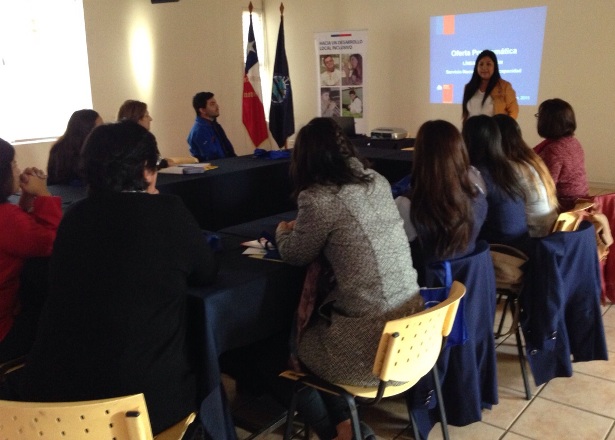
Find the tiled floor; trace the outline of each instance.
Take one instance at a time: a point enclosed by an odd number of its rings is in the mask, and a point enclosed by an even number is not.
[[[610,360],[573,364],[575,374],[570,378],[557,378],[540,387],[536,387],[531,377],[532,397],[530,401],[525,400],[523,384],[513,335],[497,341],[499,403],[490,410],[483,411],[483,421],[464,427],[449,426],[450,438],[456,440],[574,440],[615,440],[615,305],[610,304],[603,307],[603,318]],[[379,440],[389,439],[402,440],[412,439],[406,408],[401,399],[387,399],[375,407],[365,409],[363,420],[373,428]],[[614,188],[591,188],[590,195],[596,195],[615,192]],[[281,428],[260,438],[266,440],[282,439]],[[440,425],[435,425],[428,439],[442,440]],[[239,438],[245,438],[250,434],[237,428]],[[228,380],[227,384],[232,398],[232,381]]]
[[[513,335],[497,342],[499,404],[483,412],[483,421],[464,427],[449,426],[450,438],[456,440],[520,440],[524,439],[545,440],[576,439],[599,440],[615,440],[615,305],[603,306],[603,317],[610,357],[609,361],[597,361],[574,364],[574,375],[570,378],[556,378],[540,388],[534,387],[532,377],[532,401],[525,400],[521,375]],[[378,440],[389,439],[404,440],[412,438],[405,406],[399,399],[389,399],[372,408],[366,408],[363,419],[375,430]],[[440,426],[436,425],[428,438],[435,440],[442,439]],[[261,437],[267,440],[282,439],[282,429],[278,429],[274,433]],[[238,435],[240,439],[249,435],[238,428]]]

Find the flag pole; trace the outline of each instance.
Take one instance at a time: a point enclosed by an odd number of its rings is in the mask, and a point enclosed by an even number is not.
[[[289,146],[288,138],[294,133],[294,121],[292,92],[288,64],[286,56],[284,38],[284,5],[281,1],[279,9],[280,11],[280,23],[273,74],[272,87],[272,95],[270,111],[269,126],[271,134],[275,141],[279,149],[288,150]]]

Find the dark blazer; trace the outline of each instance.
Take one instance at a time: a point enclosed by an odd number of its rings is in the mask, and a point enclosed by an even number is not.
[[[478,239],[474,252],[461,258],[450,260],[452,279],[462,282],[466,286],[467,294],[462,300],[458,314],[463,314],[468,338],[464,345],[457,345],[444,349],[437,362],[448,423],[455,426],[463,426],[482,420],[482,410],[498,403],[496,356],[493,328],[496,300],[496,288],[494,271],[488,243]],[[418,427],[422,437],[426,438],[432,428],[439,420],[439,415],[435,407],[435,396],[431,375],[426,375],[407,395],[407,404],[413,408]],[[426,269],[426,287],[444,286],[445,275],[442,263],[432,263]]]
[[[528,360],[537,386],[557,377],[572,377],[571,354],[574,361],[604,360],[608,358],[600,305],[601,288],[594,226],[588,222],[583,222],[576,232],[558,232],[539,239],[531,239],[532,249],[521,298],[521,324],[526,344]]]
[[[42,314],[38,335],[29,360],[15,387],[20,399],[32,401],[61,401],[97,399],[144,392],[154,433],[160,432],[185,416],[196,407],[195,375],[190,364],[186,342],[185,302],[188,284],[202,285],[213,282],[217,269],[212,252],[206,244],[197,223],[179,199],[174,196],[139,193],[116,193],[89,197],[78,202],[67,212],[60,225],[50,264],[49,296]]]

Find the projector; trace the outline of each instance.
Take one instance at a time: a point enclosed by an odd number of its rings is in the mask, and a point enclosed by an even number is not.
[[[385,139],[394,140],[403,139],[407,137],[408,131],[401,128],[387,127],[379,127],[381,128],[376,128],[371,131],[371,139]]]

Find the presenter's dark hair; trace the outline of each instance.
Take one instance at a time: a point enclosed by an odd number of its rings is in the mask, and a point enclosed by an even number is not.
[[[544,138],[551,139],[557,139],[574,135],[577,125],[574,111],[571,105],[567,102],[558,98],[544,100],[539,107],[538,113],[537,130],[539,135]]]
[[[200,116],[199,111],[200,108],[203,108],[207,106],[207,101],[214,97],[214,94],[210,92],[198,92],[193,98],[192,104],[197,116]]]
[[[412,187],[408,195],[412,203],[411,218],[418,231],[418,238],[429,236],[433,240],[435,255],[439,258],[447,258],[455,253],[466,249],[470,240],[474,223],[474,217],[472,200],[479,192],[469,179],[468,172],[470,165],[466,150],[459,130],[449,122],[442,120],[426,121],[420,128],[416,136],[413,162]]]
[[[156,139],[147,129],[132,121],[122,121],[117,123],[107,124],[96,127],[88,137],[84,145],[81,157],[81,161],[84,179],[90,193],[133,191],[144,191],[148,185],[144,177],[144,169],[155,171],[159,157]]]
[[[134,122],[139,122],[145,115],[147,111],[147,104],[143,102],[135,100],[126,100],[121,106],[118,112],[117,120],[120,121],[125,119],[130,120]]]
[[[298,196],[300,192],[315,184],[336,186],[340,188],[346,184],[366,184],[373,180],[371,176],[364,174],[351,166],[350,159],[358,156],[356,149],[344,134],[342,128],[331,118],[319,117],[313,119],[299,131],[296,138],[291,160],[290,173],[294,186],[294,195]],[[365,162],[359,159],[365,166]]]
[[[95,126],[97,120],[100,116],[96,111],[89,109],[74,111],[69,120],[65,132],[51,148],[47,167],[48,177],[48,184],[69,184],[74,180],[79,179],[79,157],[85,139]]]
[[[7,202],[8,198],[13,192],[14,187],[12,162],[15,157],[15,151],[13,146],[5,140],[0,139],[0,203],[4,203]]]
[[[464,93],[462,103],[462,116],[464,121],[468,116],[467,103],[474,95],[479,88],[481,83],[481,78],[478,73],[478,65],[481,59],[488,56],[494,63],[494,71],[488,83],[482,102],[483,105],[497,83],[501,78],[496,54],[490,50],[483,50],[476,59],[472,76],[470,80],[466,85],[464,89]]]
[[[488,170],[495,184],[511,198],[524,197],[524,192],[518,176],[503,150],[501,135],[498,125],[492,117],[484,115],[478,115],[469,118],[464,124],[462,132],[463,138],[468,151],[471,164],[477,167],[483,167]]]

